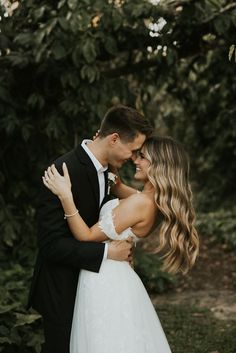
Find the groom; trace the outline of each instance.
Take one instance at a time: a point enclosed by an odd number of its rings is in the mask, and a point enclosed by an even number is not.
[[[68,228],[59,199],[54,195],[42,184],[40,192],[37,211],[38,229],[38,253],[29,298],[28,307],[33,307],[42,315],[44,328],[45,341],[42,351],[44,353],[69,353],[70,334],[78,277],[80,269],[84,269],[98,273],[102,262],[108,259],[123,261],[130,261],[131,244],[127,242],[118,242],[114,241],[108,244],[87,242],[81,242],[74,239]],[[75,204],[86,223],[90,227],[98,221],[100,206],[106,202],[108,189],[107,168],[109,163],[116,168],[120,168],[126,160],[134,157],[136,151],[140,149],[145,139],[151,132],[150,123],[140,114],[135,109],[120,105],[109,109],[101,123],[99,137],[94,141],[84,140],[80,146],[60,157],[54,162],[58,170],[62,173],[62,163],[66,162],[70,176]]]

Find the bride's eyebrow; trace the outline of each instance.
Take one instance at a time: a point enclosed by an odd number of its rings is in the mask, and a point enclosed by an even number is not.
[[[141,150],[140,148],[138,151],[137,151],[140,156],[144,156],[144,154]]]

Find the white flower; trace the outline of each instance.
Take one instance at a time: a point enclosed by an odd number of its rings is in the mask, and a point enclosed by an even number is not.
[[[167,21],[162,17],[160,17],[155,23],[151,22],[149,23],[148,27],[150,31],[149,33],[151,37],[156,37],[160,36],[161,32],[163,28],[167,23]]]
[[[110,194],[110,190],[112,186],[116,184],[117,175],[111,172],[108,172],[108,194]]]
[[[117,175],[111,172],[108,172],[108,180],[113,183],[116,184],[116,181]]]

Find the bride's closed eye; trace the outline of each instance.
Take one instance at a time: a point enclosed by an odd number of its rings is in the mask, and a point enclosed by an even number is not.
[[[143,159],[147,159],[147,158],[144,153],[140,150],[138,151],[137,152],[137,158]]]

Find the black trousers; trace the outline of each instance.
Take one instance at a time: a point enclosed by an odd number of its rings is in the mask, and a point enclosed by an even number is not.
[[[67,324],[63,323],[64,324],[60,324],[55,322],[49,321],[45,318],[43,318],[43,325],[44,331],[45,341],[42,347],[41,353],[69,353],[70,336],[71,328],[71,322]]]

